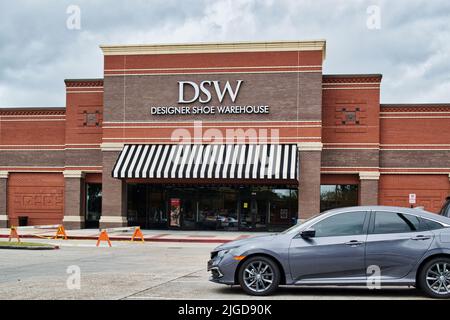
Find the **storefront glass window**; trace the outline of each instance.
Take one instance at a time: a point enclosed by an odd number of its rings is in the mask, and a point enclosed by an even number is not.
[[[332,209],[336,208],[352,206],[358,206],[358,185],[321,185],[321,199],[320,206],[321,212]]]
[[[128,219],[130,225],[139,225],[144,228],[164,228],[208,230],[261,230],[282,231],[296,222],[298,204],[297,199],[297,189],[285,187],[227,186],[174,186],[139,184],[128,184]]]

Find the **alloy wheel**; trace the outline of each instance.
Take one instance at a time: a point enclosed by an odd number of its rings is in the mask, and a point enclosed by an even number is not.
[[[432,265],[431,265],[426,274],[426,281],[428,288],[436,294],[441,295],[446,295],[450,294],[450,264],[443,262],[438,262]]]
[[[244,282],[248,289],[254,292],[261,293],[265,291],[272,285],[274,278],[274,272],[269,264],[263,261],[254,261],[247,266],[244,271]]]

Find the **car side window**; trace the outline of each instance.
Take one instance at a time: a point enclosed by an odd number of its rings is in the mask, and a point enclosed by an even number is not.
[[[422,228],[421,220],[417,217],[412,215],[398,213],[392,212],[375,212],[375,219],[372,233],[375,234],[403,233],[420,231]]]
[[[435,230],[444,228],[445,227],[441,224],[437,222],[427,219],[423,218],[422,220],[423,220],[426,226],[427,230]]]
[[[450,217],[450,200],[447,205],[443,211],[442,215],[448,217]]]
[[[354,235],[360,235],[364,233],[364,224],[366,212],[350,212],[346,213],[340,213],[324,219],[312,226],[316,233],[315,237],[345,236]]]

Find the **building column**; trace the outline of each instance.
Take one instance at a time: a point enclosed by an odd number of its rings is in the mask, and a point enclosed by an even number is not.
[[[7,185],[8,177],[9,173],[6,171],[0,171],[0,228],[4,228],[8,227],[8,222],[7,203]]]
[[[100,220],[100,228],[124,227],[128,225],[126,209],[127,202],[126,187],[126,183],[122,180],[113,178],[112,175],[113,168],[123,148],[123,144],[117,143],[103,143],[102,146],[103,169],[102,176],[102,214]]]
[[[380,172],[359,172],[360,182],[360,192],[359,190],[360,204],[361,206],[368,205],[378,205],[378,194],[379,186]]]
[[[85,224],[85,217],[83,196],[84,194],[84,174],[82,171],[72,170],[67,170],[63,172],[65,180],[64,199],[64,212],[63,225],[68,229],[80,229],[84,228]]]
[[[320,213],[320,197],[321,161],[322,143],[318,142],[306,142],[298,144],[299,158],[299,179],[298,202],[298,219],[303,220]]]

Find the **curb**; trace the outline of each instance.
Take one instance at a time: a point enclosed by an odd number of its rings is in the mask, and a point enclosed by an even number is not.
[[[189,239],[183,238],[179,239],[173,238],[145,238],[144,241],[147,242],[168,242],[191,243],[225,243],[230,242],[235,240],[225,239]],[[68,240],[96,240],[99,238],[92,236],[67,236]],[[33,235],[21,235],[20,238],[23,239],[41,239],[43,238]],[[120,237],[110,237],[108,238],[112,241],[129,241],[131,240],[126,238]],[[9,238],[9,235],[0,235],[0,238]],[[134,242],[138,243],[141,241],[136,241]]]
[[[4,246],[0,245],[0,250],[41,250],[55,250],[59,249],[59,246],[16,246],[18,247],[10,246]]]

